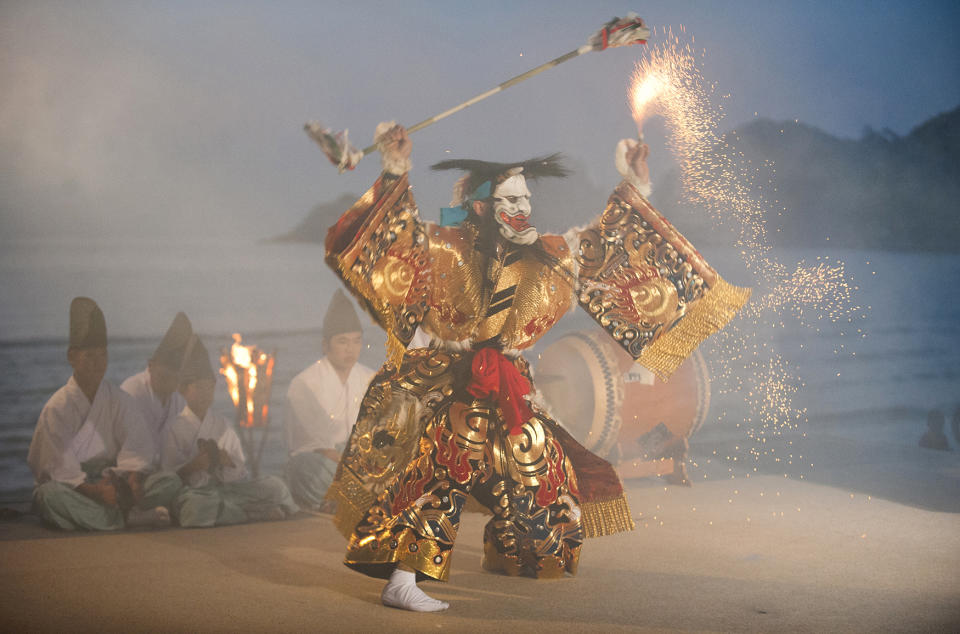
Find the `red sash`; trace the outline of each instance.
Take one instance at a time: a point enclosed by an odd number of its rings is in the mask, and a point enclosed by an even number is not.
[[[529,394],[531,387],[529,381],[522,375],[513,363],[498,350],[491,348],[483,348],[475,354],[472,363],[472,378],[466,389],[472,395],[477,398],[493,397],[501,411],[508,426],[510,436],[520,434],[523,424],[534,415],[523,396]]]

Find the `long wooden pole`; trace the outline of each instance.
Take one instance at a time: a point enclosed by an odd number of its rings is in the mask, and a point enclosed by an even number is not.
[[[413,133],[462,110],[542,72],[595,49],[591,44],[586,44],[528,71],[509,79],[490,89],[438,114],[434,115],[407,128],[407,133]],[[364,156],[376,150],[376,143],[361,150]]]
[[[650,31],[636,14],[630,13],[624,18],[613,18],[591,37],[589,43],[514,77],[449,109],[428,118],[406,129],[409,133],[415,132],[447,117],[542,72],[588,52],[639,43],[645,43]],[[326,155],[338,168],[341,173],[347,169],[352,169],[360,159],[376,150],[376,144],[372,144],[360,151],[355,149],[347,143],[346,132],[335,133],[312,120],[303,126],[306,131],[321,147]]]

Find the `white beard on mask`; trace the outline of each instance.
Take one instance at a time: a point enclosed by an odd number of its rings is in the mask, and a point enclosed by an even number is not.
[[[536,228],[529,224],[528,220],[531,214],[530,193],[526,185],[525,179],[521,172],[523,167],[511,169],[511,175],[496,187],[493,193],[493,212],[500,233],[505,239],[517,244],[526,245],[531,244],[537,240],[539,236]]]

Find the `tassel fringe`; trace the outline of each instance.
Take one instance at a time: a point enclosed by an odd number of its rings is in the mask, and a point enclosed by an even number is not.
[[[697,347],[703,340],[723,328],[747,302],[751,294],[751,289],[738,287],[730,284],[718,276],[716,282],[708,292],[692,305],[691,309],[677,325],[650,344],[642,353],[638,360],[642,365],[650,370],[660,379],[666,381],[669,377]]]
[[[620,497],[609,501],[581,502],[582,522],[585,538],[591,538],[615,534],[621,532],[633,530],[635,525],[625,498],[622,494]]]
[[[375,496],[361,486],[359,482],[355,481],[345,473],[341,479],[333,483],[327,493],[326,498],[337,502],[337,509],[333,521],[335,527],[345,538],[349,539],[354,529],[376,500]]]

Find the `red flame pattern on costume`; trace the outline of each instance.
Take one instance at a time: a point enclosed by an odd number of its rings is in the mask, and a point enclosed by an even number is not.
[[[558,496],[558,489],[565,481],[565,475],[562,466],[564,455],[561,448],[555,439],[551,439],[550,444],[551,451],[546,452],[548,456],[552,455],[557,457],[554,461],[547,457],[548,469],[546,477],[542,479],[538,488],[536,495],[536,503],[542,507],[546,507],[555,502]]]
[[[459,483],[464,484],[469,481],[472,470],[468,460],[469,454],[464,451],[460,451],[456,444],[456,436],[450,433],[447,439],[443,438],[445,430],[441,427],[437,427],[434,437],[437,449],[437,454],[436,458],[438,463],[448,468],[451,477]]]
[[[419,459],[418,469],[412,469],[405,474],[405,478],[400,485],[391,505],[391,514],[395,516],[407,508],[415,501],[423,496],[427,483],[433,479],[434,472],[431,460],[425,460]],[[417,477],[417,474],[422,474],[422,477]]]

